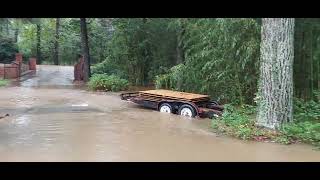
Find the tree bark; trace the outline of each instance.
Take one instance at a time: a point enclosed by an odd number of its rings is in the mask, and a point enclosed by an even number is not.
[[[60,18],[56,18],[56,32],[55,36],[54,51],[54,63],[55,65],[59,65],[59,41],[60,25]]]
[[[273,129],[279,129],[284,123],[293,121],[292,113],[293,109],[292,101],[293,97],[293,72],[294,46],[294,26],[295,22],[294,18],[262,18],[261,41],[261,45],[260,49],[261,55],[260,73],[258,110],[257,121],[257,125]]]
[[[17,43],[18,41],[19,30],[17,27],[14,32],[14,42]]]
[[[184,54],[182,38],[184,34],[185,29],[183,25],[181,22],[182,26],[181,24],[178,28],[176,38],[177,36],[176,42],[177,40],[176,49],[176,64],[178,65],[184,62]],[[177,84],[177,89],[181,90],[182,86],[182,78],[180,77],[178,77]],[[178,21],[182,22],[181,18],[180,20],[179,18]]]
[[[301,87],[303,87],[303,82],[304,76],[303,78],[302,59],[303,59],[302,56],[303,38],[303,31],[301,23],[301,19],[297,18],[295,22],[295,33],[294,52],[294,71],[293,75],[294,81],[294,85],[295,97],[302,98],[302,92],[303,94]]]
[[[313,99],[313,93],[314,89],[313,82],[314,79],[313,70],[314,72],[313,68],[314,70],[313,65],[313,30],[311,26],[310,28],[310,39],[309,43],[310,51],[309,49],[310,53],[309,54],[310,58],[309,56],[310,64],[310,82],[309,80],[310,86],[310,98]]]
[[[87,82],[88,82],[91,75],[90,68],[90,56],[89,51],[88,38],[87,27],[86,18],[80,18],[81,34],[81,40],[82,50],[84,61],[84,71],[83,69],[84,75],[84,81]]]
[[[8,18],[4,18],[6,19],[6,34],[9,38],[10,34],[9,29],[9,24],[10,22]]]
[[[314,62],[314,85],[313,85],[316,90],[319,90],[320,88],[320,82],[319,78],[320,74],[320,60],[316,58],[315,57],[313,64]],[[319,46],[318,43],[318,41],[319,35],[317,35],[314,40],[314,46],[315,50],[317,50]],[[314,34],[316,34],[320,33],[318,32],[316,33]]]
[[[42,61],[41,56],[41,25],[39,24],[36,25],[37,29],[37,35],[36,33],[37,37],[37,43],[36,47],[37,53],[37,60],[38,64],[41,64]]]

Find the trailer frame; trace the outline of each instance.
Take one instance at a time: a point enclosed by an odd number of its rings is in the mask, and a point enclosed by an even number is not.
[[[205,99],[202,101],[200,100],[196,102],[192,102],[191,100],[184,100],[176,99],[168,97],[168,98],[164,97],[160,97],[156,100],[150,100],[150,98],[147,98],[140,94],[144,92],[145,91],[138,91],[134,92],[129,92],[120,94],[121,99],[124,100],[129,101],[147,108],[154,109],[160,112],[160,108],[162,104],[166,103],[167,106],[170,105],[171,109],[170,113],[176,114],[180,114],[179,113],[180,108],[184,105],[190,109],[190,105],[194,110],[191,117],[200,117],[202,118],[209,117],[209,118],[221,116],[223,111],[223,106],[219,105],[217,101],[214,101],[210,99]]]

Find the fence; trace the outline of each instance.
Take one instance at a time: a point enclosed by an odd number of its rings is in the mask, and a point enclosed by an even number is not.
[[[22,60],[22,55],[21,53],[17,53],[15,57],[15,60],[10,64],[0,64],[0,78],[7,79],[12,79],[17,78],[35,70],[36,70],[36,59],[34,58],[30,58],[28,64],[24,64]]]

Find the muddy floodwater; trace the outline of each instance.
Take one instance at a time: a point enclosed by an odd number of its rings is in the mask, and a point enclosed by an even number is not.
[[[138,106],[129,102],[121,101],[117,93],[100,93],[88,92],[83,88],[72,85],[73,75],[73,67],[63,66],[49,66],[41,65],[35,74],[24,77],[18,81],[12,82],[11,86],[0,88],[0,116],[7,113],[11,116],[0,119],[0,161],[320,161],[320,151],[315,150],[312,146],[300,144],[290,145],[283,145],[271,143],[248,142],[232,138],[217,135],[209,130],[210,121],[206,119],[189,119],[177,115],[165,114]]]

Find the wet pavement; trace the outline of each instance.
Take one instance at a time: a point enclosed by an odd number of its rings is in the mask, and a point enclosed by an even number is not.
[[[209,130],[210,121],[206,119],[192,119],[171,114],[165,114],[152,110],[142,108],[129,102],[121,101],[117,93],[103,93],[87,92],[84,87],[72,85],[74,67],[62,66],[49,66],[43,65],[37,67],[38,71],[34,74],[23,77],[21,81],[13,82],[11,86],[0,88],[0,115],[7,113],[11,115],[0,120],[0,161],[320,161],[320,151],[314,150],[312,146],[300,144],[290,145],[283,145],[272,143],[250,142],[217,135]]]

